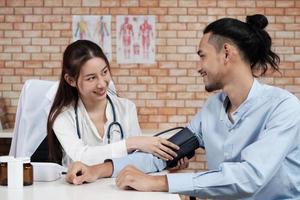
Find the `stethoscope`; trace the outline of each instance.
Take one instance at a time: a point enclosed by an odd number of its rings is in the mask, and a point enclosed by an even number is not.
[[[124,135],[123,130],[121,125],[116,119],[116,115],[115,108],[110,97],[107,94],[107,98],[111,106],[113,115],[113,122],[110,123],[107,130],[107,136],[108,144],[110,143],[111,135],[111,130],[114,125],[116,125],[119,129],[120,134],[121,138],[121,141],[124,137]],[[74,108],[75,112],[75,116],[76,124],[77,134],[80,140],[81,136],[79,128],[78,116],[77,111],[78,110],[77,101]]]

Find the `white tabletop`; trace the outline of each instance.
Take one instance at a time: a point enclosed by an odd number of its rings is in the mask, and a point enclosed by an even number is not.
[[[153,199],[157,200],[161,199],[166,200],[180,200],[179,195],[175,194],[166,193],[160,192],[142,192],[130,190],[122,190],[118,188],[115,184],[115,178],[106,178],[104,179],[100,179],[94,183],[90,183],[81,185],[72,185],[65,182],[63,178],[56,181],[50,182],[36,182],[31,186],[24,186],[23,189],[17,190],[9,189],[4,186],[0,186],[0,199],[3,200],[64,200],[101,200],[99,199],[108,200],[112,200],[116,199],[125,200],[153,200]]]

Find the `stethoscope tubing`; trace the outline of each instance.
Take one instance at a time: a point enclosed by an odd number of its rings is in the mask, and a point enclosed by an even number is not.
[[[113,122],[110,123],[107,130],[107,135],[108,143],[110,143],[111,137],[111,130],[114,125],[118,126],[120,131],[121,139],[121,141],[124,137],[124,135],[122,127],[120,123],[118,122],[117,121],[116,117],[116,113],[114,105],[110,97],[107,94],[107,98],[111,106],[113,115]],[[78,138],[81,139],[81,135],[79,127],[78,112],[78,101],[76,101],[74,109],[75,111],[76,130],[77,132]]]

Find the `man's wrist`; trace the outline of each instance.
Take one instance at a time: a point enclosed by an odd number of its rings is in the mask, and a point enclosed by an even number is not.
[[[165,175],[153,175],[155,176],[150,176],[151,178],[151,185],[152,191],[161,192],[168,192],[168,185],[167,176]]]

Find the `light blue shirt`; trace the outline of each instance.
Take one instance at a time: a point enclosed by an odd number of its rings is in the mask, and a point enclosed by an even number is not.
[[[211,97],[206,103],[202,109],[192,120],[188,125],[188,128],[195,133],[199,140],[200,145],[206,146],[205,147],[209,171],[196,173],[176,173],[167,175],[169,192],[201,197],[202,198],[222,198],[226,199],[231,198],[264,200],[300,199],[300,104],[298,98],[286,91],[279,88],[261,84],[255,79],[247,98],[232,115],[234,120],[233,124],[229,119],[226,110],[228,99],[223,92]],[[166,167],[166,163],[149,154],[141,153],[135,153],[123,158],[113,159],[114,169],[114,175],[115,177],[124,166],[130,164],[134,165],[146,173],[160,171]]]

